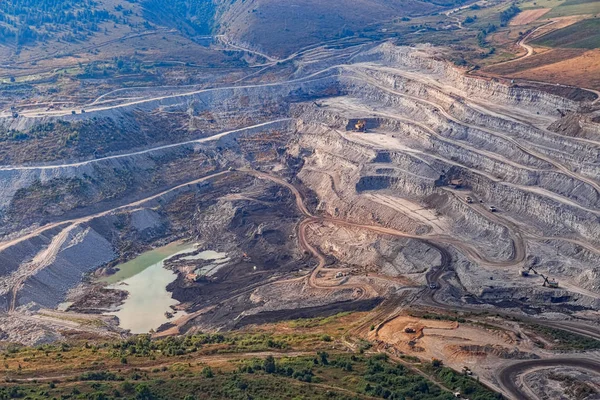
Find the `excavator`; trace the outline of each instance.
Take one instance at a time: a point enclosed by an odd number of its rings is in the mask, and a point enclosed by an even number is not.
[[[542,274],[539,275],[544,279],[543,286],[547,286],[551,288],[559,288],[558,281],[557,281],[553,279],[550,279]]]
[[[362,119],[357,121],[354,126],[356,132],[366,132],[366,120]]]
[[[533,271],[533,273],[537,275],[538,274],[533,267],[534,266],[532,266],[527,269],[525,269],[521,270],[521,276],[525,277],[529,276],[529,272],[532,271]]]
[[[542,274],[539,274],[544,280],[543,285],[543,286],[551,288],[558,288],[559,286],[558,281],[554,280],[556,279],[551,279]],[[530,266],[528,269],[524,269],[520,271],[521,276],[525,277],[529,276],[529,272],[531,271],[536,275],[538,275],[538,273],[533,267],[534,266]]]

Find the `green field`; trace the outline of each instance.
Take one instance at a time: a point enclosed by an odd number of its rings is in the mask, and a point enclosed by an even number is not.
[[[540,46],[558,48],[556,47],[567,48],[580,48],[589,49],[600,48],[600,19],[584,20],[564,28],[552,32],[540,38],[533,41],[532,44]]]
[[[531,0],[527,1],[519,2],[517,4],[522,10],[542,8],[550,8],[554,9],[560,6],[564,3],[564,0]]]
[[[594,16],[600,16],[600,1],[596,0],[568,0],[556,7],[554,7],[547,15],[543,16],[547,18],[560,17],[574,15],[579,15],[590,14]],[[537,3],[543,5],[544,5],[544,1]]]

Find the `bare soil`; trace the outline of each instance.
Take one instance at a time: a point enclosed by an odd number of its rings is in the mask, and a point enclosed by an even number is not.
[[[526,25],[536,20],[551,10],[550,8],[541,8],[539,9],[525,10],[520,13],[515,17],[511,20],[509,25],[513,26]]]

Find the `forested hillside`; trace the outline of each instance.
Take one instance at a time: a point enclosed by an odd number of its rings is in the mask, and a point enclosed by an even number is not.
[[[0,2],[0,42],[11,45],[21,45],[38,41],[43,41],[53,37],[66,41],[85,40],[90,34],[99,30],[99,24],[108,20],[117,21],[118,17],[100,6],[97,2],[90,0],[16,0]]]

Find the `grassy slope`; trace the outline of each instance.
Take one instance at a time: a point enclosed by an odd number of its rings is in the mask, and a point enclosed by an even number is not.
[[[552,11],[545,16],[548,17],[560,17],[572,15],[578,15],[589,14],[594,15],[600,13],[600,2],[592,0],[568,0],[561,4],[557,7],[553,7]]]
[[[554,31],[532,42],[532,44],[540,46],[549,47],[576,48],[580,48],[591,49],[600,47],[600,19],[587,19],[579,22],[562,29]]]
[[[279,56],[287,55],[305,46],[329,40],[355,35],[372,34],[375,23],[386,21],[404,16],[423,15],[464,3],[464,0],[450,1],[441,1],[395,0],[391,1],[381,0],[339,0],[335,2],[325,2],[317,0],[300,0],[291,6],[275,0],[257,0],[244,2],[240,0],[233,3],[232,7],[220,16],[221,30],[229,36],[241,42],[246,42],[271,54]],[[278,32],[277,36],[271,33]]]

